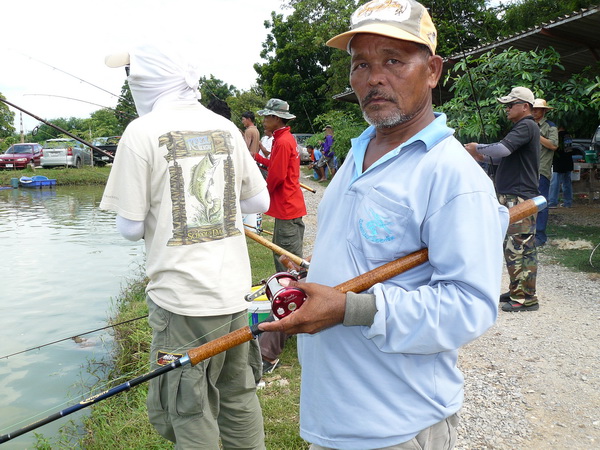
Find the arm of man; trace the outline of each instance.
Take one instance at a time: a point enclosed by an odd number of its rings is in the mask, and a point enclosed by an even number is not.
[[[145,230],[144,221],[135,221],[127,219],[117,214],[116,219],[116,225],[117,229],[122,236],[126,239],[132,241],[136,241],[144,237]]]
[[[543,146],[552,151],[556,151],[558,148],[559,140],[557,127],[551,126],[548,131],[548,137],[540,136],[540,142]]]
[[[509,149],[503,144],[499,142],[491,144],[487,144],[469,143],[464,146],[474,159],[480,162],[486,162],[485,156],[492,158],[492,163],[497,164],[502,158],[507,156],[511,153]]]
[[[508,224],[508,213],[487,192],[462,196],[447,204],[424,224],[424,234],[429,253],[429,263],[432,273],[429,282],[411,290],[404,289],[391,280],[377,284],[364,295],[344,294],[330,287],[312,283],[298,285],[307,293],[307,300],[301,308],[282,320],[261,325],[260,329],[267,331],[282,331],[289,334],[314,333],[334,325],[363,326],[362,333],[383,351],[422,354],[429,354],[456,349],[479,336],[493,324],[497,315],[497,297],[500,287],[500,276],[502,264],[502,240]],[[463,214],[465,210],[477,210],[480,214],[467,220]],[[410,270],[427,270],[424,266]]]
[[[240,207],[242,214],[250,214],[264,212],[269,209],[270,201],[270,197],[267,189],[265,189],[258,194],[250,198],[246,199],[240,200]]]

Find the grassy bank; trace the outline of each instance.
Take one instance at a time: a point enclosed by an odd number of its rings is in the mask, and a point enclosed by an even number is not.
[[[91,414],[85,421],[86,432],[80,442],[81,448],[92,449],[121,448],[151,448],[156,449],[173,448],[172,444],[160,437],[148,422],[146,408],[147,382],[97,404],[92,409]],[[298,436],[300,370],[296,354],[296,339],[289,339],[281,359],[283,364],[272,374],[265,377],[266,387],[258,391],[265,422],[265,430],[268,449],[306,449],[308,445]],[[116,328],[115,336],[116,346],[110,378],[115,380],[114,386],[148,372],[149,348],[151,332],[146,320],[142,319]],[[144,290],[146,282],[143,278],[132,281],[122,293],[116,305],[113,323],[117,323],[147,314]],[[257,283],[273,274],[272,253],[263,246],[247,238],[253,271],[253,283]],[[272,231],[273,221],[266,218],[263,224],[265,229]]]
[[[28,167],[22,170],[0,170],[0,186],[11,186],[11,178],[19,178],[22,176],[26,176],[30,177],[36,175],[46,176],[50,179],[56,179],[57,186],[64,185],[83,185],[106,184],[110,170],[110,166],[98,167],[91,167],[87,166],[80,169],[70,168],[42,169],[40,168],[32,169]]]

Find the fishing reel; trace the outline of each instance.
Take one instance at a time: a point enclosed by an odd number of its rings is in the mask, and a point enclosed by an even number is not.
[[[284,272],[280,272],[271,276],[261,288],[252,293],[245,296],[246,301],[251,302],[262,295],[266,295],[271,304],[271,310],[273,314],[277,319],[281,319],[287,316],[302,306],[306,298],[306,294],[300,288],[288,286],[292,281],[296,281],[300,278],[297,273]]]

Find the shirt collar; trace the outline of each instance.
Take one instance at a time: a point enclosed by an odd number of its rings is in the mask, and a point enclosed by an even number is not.
[[[383,156],[371,166],[368,171],[375,167],[398,155],[402,150],[413,147],[424,146],[424,150],[428,151],[444,139],[450,136],[454,133],[454,129],[447,127],[447,118],[445,114],[436,112],[434,121],[403,143]],[[353,156],[355,161],[356,175],[361,175],[366,151],[369,141],[375,137],[376,131],[375,126],[370,126],[357,138],[351,139]]]

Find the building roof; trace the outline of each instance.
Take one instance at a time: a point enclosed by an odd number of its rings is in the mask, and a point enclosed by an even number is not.
[[[587,9],[583,9],[568,16],[560,17],[555,20],[508,37],[501,38],[492,43],[481,45],[464,52],[454,54],[445,59],[445,66],[452,65],[467,56],[478,56],[490,50],[501,51],[512,47],[522,51],[529,51],[551,47],[555,49],[561,56],[561,61],[566,70],[557,71],[551,75],[552,79],[562,81],[570,78],[572,74],[579,73],[585,68],[600,60],[600,5]]]

